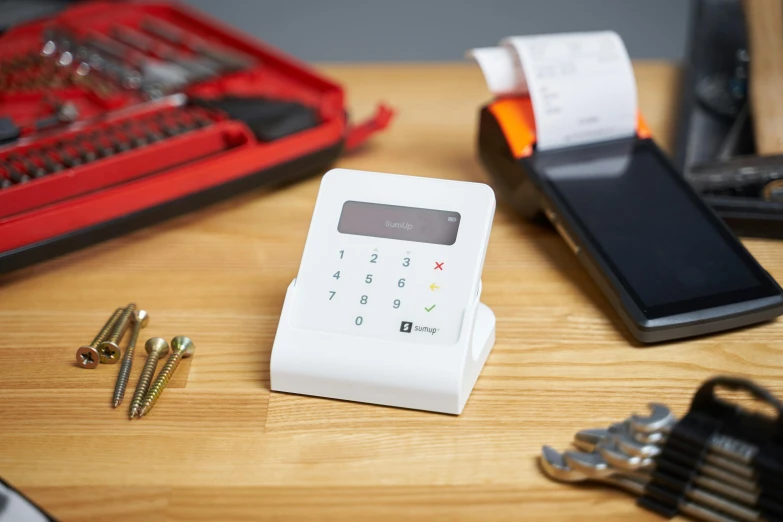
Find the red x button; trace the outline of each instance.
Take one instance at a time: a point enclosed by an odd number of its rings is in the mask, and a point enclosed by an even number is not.
[[[443,271],[443,266],[445,262],[435,262],[435,265],[434,270],[439,270]]]

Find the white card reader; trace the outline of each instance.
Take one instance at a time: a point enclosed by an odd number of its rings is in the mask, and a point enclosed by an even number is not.
[[[484,184],[340,169],[328,171],[322,180],[298,275],[288,288],[273,347],[270,366],[272,390],[460,415],[495,340],[495,315],[480,300],[481,274],[495,209],[494,192]]]

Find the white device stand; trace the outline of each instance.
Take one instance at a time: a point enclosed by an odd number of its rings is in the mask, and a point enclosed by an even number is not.
[[[452,345],[439,346],[361,337],[331,332],[315,331],[291,327],[291,321],[297,289],[295,279],[288,288],[272,352],[270,366],[271,390],[277,391],[453,414],[461,413],[495,341],[495,316],[491,309],[480,302],[481,284],[474,299],[465,310],[458,342]]]

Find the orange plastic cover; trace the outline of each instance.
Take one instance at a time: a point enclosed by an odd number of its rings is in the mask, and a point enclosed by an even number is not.
[[[514,157],[519,158],[530,156],[533,151],[536,140],[536,128],[534,114],[531,100],[529,96],[500,98],[489,105],[489,109],[497,120],[505,136]],[[637,135],[641,138],[650,138],[652,135],[640,112],[637,123]]]

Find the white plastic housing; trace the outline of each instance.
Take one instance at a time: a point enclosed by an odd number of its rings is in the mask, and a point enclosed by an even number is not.
[[[288,288],[273,347],[270,366],[271,390],[454,414],[461,413],[495,340],[495,317],[491,310],[480,302],[481,286],[480,277],[495,208],[494,195],[487,185],[337,169],[327,173],[322,183],[298,276]],[[459,226],[454,244],[436,244],[337,232],[344,203],[349,201],[384,205],[458,213]]]

